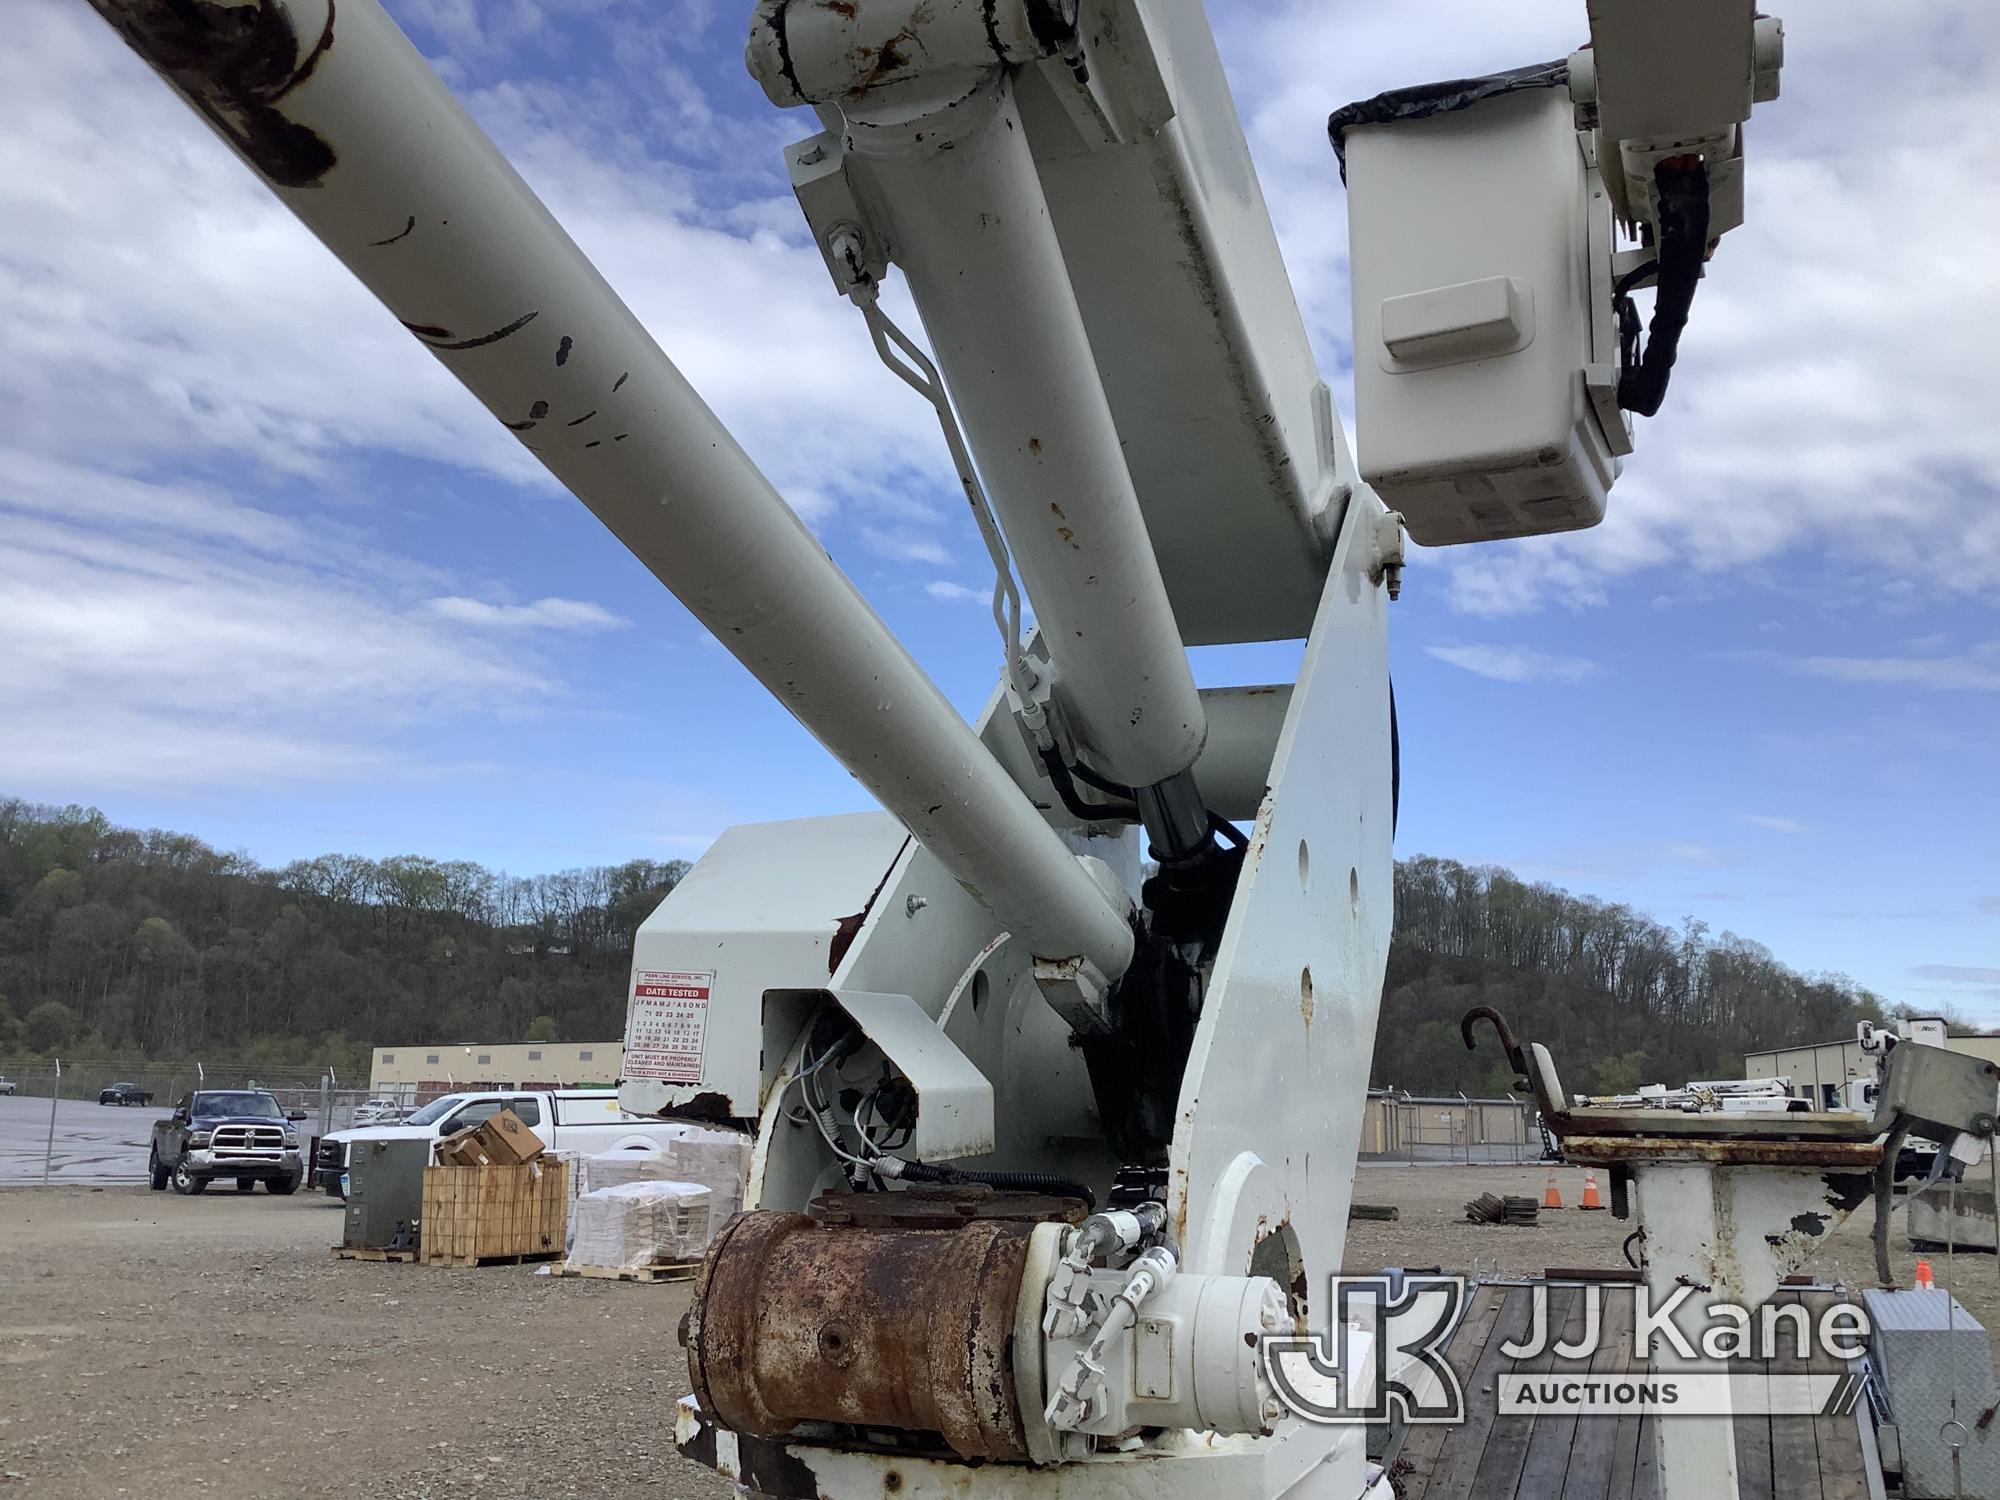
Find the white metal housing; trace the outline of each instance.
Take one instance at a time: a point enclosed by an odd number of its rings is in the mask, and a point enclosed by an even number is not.
[[[1619,417],[1609,438],[1585,387],[1586,367],[1599,359],[1610,318],[1609,283],[1593,274],[1593,240],[1608,274],[1610,210],[1602,185],[1587,167],[1565,91],[1527,88],[1426,118],[1349,127],[1345,137],[1354,332],[1357,443],[1362,475],[1423,544],[1437,545],[1582,528],[1600,522],[1625,440]]]

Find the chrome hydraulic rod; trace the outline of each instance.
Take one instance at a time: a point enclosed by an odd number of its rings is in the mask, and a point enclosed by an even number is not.
[[[558,223],[374,0],[91,0],[108,22],[217,131],[287,206],[437,358],[686,605],[689,610],[1052,972],[1092,971],[1086,990],[1122,973],[1133,951],[1127,914],[1066,847]]]

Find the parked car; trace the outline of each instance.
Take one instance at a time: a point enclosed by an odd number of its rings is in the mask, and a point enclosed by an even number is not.
[[[99,1092],[98,1101],[99,1105],[136,1105],[145,1106],[150,1105],[154,1097],[152,1092],[129,1082],[116,1082]]]
[[[13,1095],[17,1092],[17,1086],[15,1082],[0,1075],[0,1096]]]
[[[570,1150],[589,1155],[630,1147],[663,1149],[668,1142],[704,1132],[707,1128],[628,1114],[621,1109],[616,1093],[608,1090],[567,1090],[563,1091],[481,1091],[444,1095],[397,1124],[362,1126],[321,1137],[314,1179],[323,1192],[344,1198],[350,1145],[357,1140],[420,1139],[434,1140],[478,1124],[505,1109],[511,1110],[552,1150]]]
[[[400,1105],[388,1100],[371,1100],[358,1105],[354,1113],[354,1127],[360,1127],[401,1123],[407,1112]]]
[[[234,1179],[238,1192],[250,1192],[260,1180],[272,1194],[287,1195],[297,1191],[305,1172],[295,1122],[305,1118],[303,1110],[287,1114],[272,1094],[258,1090],[203,1090],[183,1097],[171,1115],[153,1125],[149,1165],[149,1183],[156,1192],[170,1185],[183,1195],[199,1194],[216,1178]]]

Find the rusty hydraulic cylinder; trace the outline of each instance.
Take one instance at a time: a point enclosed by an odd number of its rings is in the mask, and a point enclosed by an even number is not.
[[[761,1211],[740,1215],[727,1225],[703,1262],[685,1332],[692,1388],[704,1412],[735,1432],[774,1438],[812,1421],[938,1434],[964,1457],[1023,1461],[1029,1457],[1012,1363],[1014,1322],[1033,1224],[1009,1220],[979,1220],[951,1230],[827,1228],[802,1214]]]
[[[1088,976],[1075,1011],[1084,1021],[1133,953],[1127,914],[1079,863],[623,303],[374,0],[91,0],[97,10],[263,179],[276,195],[513,434],[1038,958]]]

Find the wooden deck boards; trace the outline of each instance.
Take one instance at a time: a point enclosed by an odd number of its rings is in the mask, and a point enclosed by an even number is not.
[[[1587,1361],[1557,1359],[1550,1353],[1517,1361],[1501,1353],[1501,1345],[1524,1333],[1531,1317],[1531,1287],[1492,1283],[1476,1288],[1446,1354],[1466,1390],[1467,1420],[1460,1426],[1415,1426],[1391,1452],[1392,1472],[1402,1500],[1657,1500],[1659,1488],[1653,1419],[1630,1415],[1597,1417],[1557,1414],[1531,1418],[1496,1418],[1497,1381],[1504,1374],[1591,1372],[1643,1369],[1645,1355],[1633,1345],[1632,1300],[1623,1294],[1605,1299],[1597,1354]],[[1861,1500],[1867,1493],[1859,1415],[1792,1419],[1738,1414],[1734,1426],[1742,1500]],[[1573,1342],[1583,1329],[1583,1289],[1557,1284],[1549,1289],[1549,1322]],[[1770,1373],[1836,1371],[1839,1366],[1815,1346],[1806,1360],[1793,1356],[1788,1348],[1769,1364]],[[1839,1294],[1823,1290],[1786,1290],[1776,1300],[1802,1303],[1815,1315]]]

